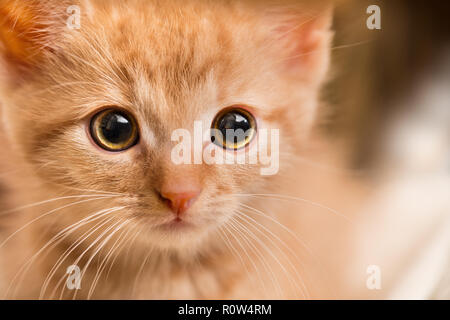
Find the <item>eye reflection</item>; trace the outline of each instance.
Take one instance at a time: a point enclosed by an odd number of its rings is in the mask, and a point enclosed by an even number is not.
[[[130,114],[120,110],[111,108],[111,109],[104,110],[98,113],[91,119],[90,126],[90,134],[97,145],[106,150],[118,152],[128,149],[136,144],[138,140],[138,133],[136,121]]]
[[[252,114],[246,110],[238,106],[223,109],[217,114],[212,124],[212,129],[211,141],[217,145],[226,149],[237,150],[248,145],[253,138],[256,132],[256,122]]]

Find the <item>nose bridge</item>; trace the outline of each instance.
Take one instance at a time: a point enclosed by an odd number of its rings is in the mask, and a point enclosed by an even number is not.
[[[202,166],[194,164],[194,157],[196,149],[196,144],[202,148],[202,140],[197,141],[199,136],[201,140],[203,136],[202,127],[196,129],[194,124],[195,112],[183,115],[183,109],[177,109],[171,115],[170,120],[162,125],[164,128],[164,133],[157,136],[157,144],[153,151],[157,166],[154,171],[152,184],[161,201],[176,215],[177,219],[191,207],[202,191]],[[175,134],[175,130],[180,130]]]
[[[151,136],[151,138],[145,140],[149,142],[149,148],[153,149],[156,148],[160,155],[165,156],[166,151],[169,151],[170,156],[170,150],[182,140],[179,136],[189,135],[192,144],[193,144],[194,134],[194,122],[197,120],[194,112],[190,113],[182,108],[167,108],[167,110],[163,110],[157,113],[152,114],[146,122],[142,131],[144,136]]]
[[[161,185],[161,190],[165,186],[170,186],[172,190],[177,190],[181,191],[185,189],[190,185],[199,185],[201,180],[200,173],[196,165],[192,164],[177,164],[173,163],[170,159],[170,155],[168,155],[168,159],[166,163],[163,171]]]
[[[177,125],[172,125],[168,134],[165,143],[164,158],[172,164],[176,164],[175,167],[168,164],[167,168],[169,171],[174,170],[178,170],[183,173],[189,175],[195,174],[199,166],[203,161],[203,153],[205,146],[209,141],[206,134],[209,134],[207,120],[204,118],[198,118],[188,117],[190,118],[183,121],[177,121]]]

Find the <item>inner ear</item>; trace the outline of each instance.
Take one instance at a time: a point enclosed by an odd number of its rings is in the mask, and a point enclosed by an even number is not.
[[[328,2],[320,1],[317,5],[304,4],[280,6],[269,10],[266,18],[270,27],[270,32],[271,42],[274,43],[276,54],[281,66],[285,71],[294,76],[302,77],[306,76],[310,80],[315,79],[320,81],[328,68],[330,48],[332,37],[331,25],[332,23],[332,6]]]

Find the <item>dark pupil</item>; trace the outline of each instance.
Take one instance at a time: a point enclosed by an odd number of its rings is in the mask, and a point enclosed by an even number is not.
[[[223,137],[226,142],[231,144],[239,142],[245,140],[247,130],[252,129],[249,120],[245,116],[238,112],[229,112],[220,119],[218,124],[218,128],[221,132]],[[235,130],[227,134],[227,130],[230,131],[229,129]]]
[[[115,144],[119,144],[127,141],[131,137],[132,133],[132,126],[129,120],[123,115],[119,113],[114,113],[110,112],[102,118],[100,128],[104,138],[110,142]]]

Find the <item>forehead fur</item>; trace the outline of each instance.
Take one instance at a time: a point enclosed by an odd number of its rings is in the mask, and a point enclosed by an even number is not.
[[[162,5],[158,2],[101,2],[96,2],[89,19],[83,23],[81,29],[70,34],[67,39],[70,50],[65,52],[67,60],[77,65],[75,77],[86,79],[97,77],[105,82],[109,89],[115,88],[117,99],[122,99],[138,108],[151,103],[151,111],[166,119],[177,116],[178,110],[185,117],[187,107],[191,114],[206,101],[195,101],[203,90],[207,89],[206,96],[217,95],[228,96],[227,92],[214,92],[217,80],[230,85],[241,77],[245,77],[245,67],[251,68],[251,58],[256,59],[255,41],[250,41],[250,34],[255,35],[249,28],[253,23],[244,15],[245,11],[240,13],[231,6],[222,6],[220,2],[207,4],[201,1],[196,3],[166,2]]]
[[[289,123],[289,119],[311,119],[317,94],[316,85],[323,77],[308,69],[299,75],[305,79],[300,83],[280,72],[283,57],[278,51],[291,47],[280,45],[281,40],[289,42],[303,42],[302,38],[283,38],[305,24],[305,16],[299,15],[290,1],[276,6],[275,14],[262,5],[252,1],[151,1],[134,0],[122,1],[85,0],[79,2],[81,13],[81,29],[67,30],[59,35],[57,48],[47,54],[31,81],[27,81],[12,97],[12,103],[26,109],[24,120],[30,126],[39,124],[38,130],[44,131],[51,127],[81,120],[100,107],[111,105],[120,106],[142,116],[158,132],[169,132],[175,128],[185,127],[210,109],[214,112],[232,103],[245,103],[260,108],[260,116],[275,122],[284,121],[284,129],[290,126],[307,127],[298,123]],[[317,55],[313,49],[306,54],[307,58]],[[322,65],[327,66],[325,50],[324,57]],[[280,38],[273,30],[282,31]],[[295,16],[298,20],[289,28]],[[284,9],[290,14],[283,16]],[[305,9],[300,13],[310,12]],[[286,112],[279,112],[282,107]]]

